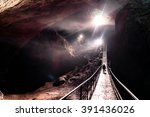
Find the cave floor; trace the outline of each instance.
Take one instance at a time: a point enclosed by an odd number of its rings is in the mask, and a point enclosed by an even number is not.
[[[52,82],[46,82],[45,85],[36,90],[36,91],[24,94],[12,94],[6,95],[4,96],[4,100],[57,100],[59,99],[67,93],[73,89],[73,87],[72,86],[68,86],[68,84],[66,83],[60,86],[56,87],[53,86]]]

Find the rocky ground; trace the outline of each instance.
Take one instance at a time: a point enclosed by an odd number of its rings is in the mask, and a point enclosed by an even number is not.
[[[82,67],[81,68],[77,67],[72,71],[69,72],[64,75],[59,77],[58,79],[53,82],[46,82],[44,86],[41,87],[33,92],[22,94],[8,94],[3,96],[3,99],[6,100],[57,100],[64,96],[64,95],[68,93],[81,83],[86,79],[92,75],[95,71],[101,64],[102,55],[100,52],[98,55],[98,53],[92,57],[87,64]],[[74,97],[70,97],[71,100]],[[76,96],[78,95],[73,95]],[[77,97],[76,99],[78,99]]]

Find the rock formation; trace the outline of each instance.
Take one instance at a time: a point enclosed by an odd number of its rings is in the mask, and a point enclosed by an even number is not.
[[[150,68],[149,70],[150,62],[150,9],[150,4],[141,0],[136,0],[134,1],[129,1],[129,3],[124,7],[119,12],[116,17],[116,35],[113,40],[112,44],[109,45],[112,47],[110,51],[111,57],[110,55],[111,63],[112,67],[118,78],[130,89],[141,99],[149,99],[150,97],[149,93],[150,89],[150,84],[149,86],[150,80],[150,74],[149,76]]]

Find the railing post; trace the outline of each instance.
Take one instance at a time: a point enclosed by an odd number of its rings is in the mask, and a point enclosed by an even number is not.
[[[80,100],[82,100],[82,85],[80,88]]]
[[[89,81],[92,81],[90,80],[86,83],[87,91],[87,96],[86,96],[88,101],[89,98],[89,94],[91,86],[90,85]]]
[[[79,94],[79,96],[80,100],[85,99],[90,99],[92,95],[96,85],[98,79],[97,75],[98,76],[99,71],[101,67],[100,65],[95,72],[92,74],[94,75],[92,75],[87,79],[71,91],[67,94],[61,98],[59,99],[62,100],[66,99],[66,97],[67,97],[73,93],[78,90]]]

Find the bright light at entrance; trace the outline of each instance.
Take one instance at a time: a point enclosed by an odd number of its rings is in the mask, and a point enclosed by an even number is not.
[[[92,24],[97,27],[98,26],[109,24],[110,20],[110,17],[105,14],[101,12],[96,13],[93,17]]]
[[[97,39],[94,41],[94,45],[99,46],[103,45],[103,43],[104,43],[102,39]]]
[[[105,18],[104,17],[100,15],[96,15],[93,20],[93,24],[96,26],[99,26],[104,24],[105,22]]]

